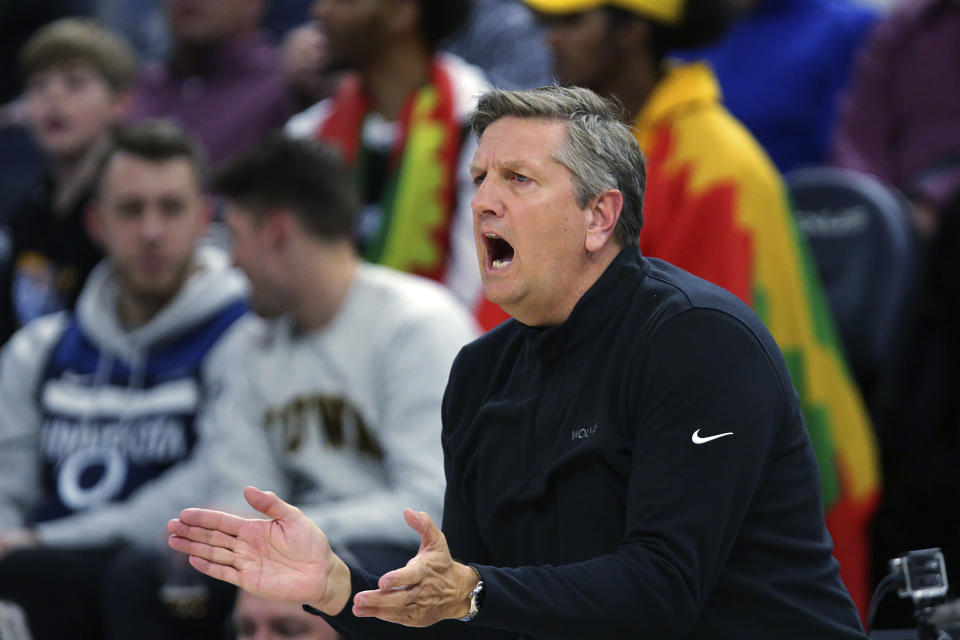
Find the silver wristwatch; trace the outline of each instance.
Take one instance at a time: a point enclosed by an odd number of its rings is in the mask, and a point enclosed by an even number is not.
[[[459,618],[459,621],[464,622],[469,622],[476,616],[482,603],[484,592],[484,584],[482,579],[480,579],[468,595],[470,606],[469,612],[465,617]]]

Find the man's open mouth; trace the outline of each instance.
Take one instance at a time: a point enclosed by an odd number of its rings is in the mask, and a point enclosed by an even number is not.
[[[511,262],[514,256],[514,249],[508,242],[501,237],[491,232],[486,232],[484,237],[489,267],[495,270],[505,269]]]

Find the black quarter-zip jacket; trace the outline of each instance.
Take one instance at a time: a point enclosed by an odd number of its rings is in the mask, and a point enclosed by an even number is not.
[[[447,481],[443,530],[455,559],[473,564],[485,583],[485,597],[479,613],[471,623],[446,622],[431,629],[432,637],[467,638],[638,638],[823,640],[864,639],[856,611],[841,581],[824,520],[816,460],[783,358],[762,322],[736,297],[665,262],[623,250],[560,326],[536,329],[511,320],[465,347],[453,366],[443,405],[443,436]],[[374,620],[353,618],[349,608],[329,621],[351,638],[393,638],[422,633]],[[376,588],[376,578],[352,569],[353,592]]]

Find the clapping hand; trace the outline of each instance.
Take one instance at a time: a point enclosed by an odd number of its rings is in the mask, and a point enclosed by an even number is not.
[[[379,590],[358,592],[354,598],[353,614],[359,617],[374,617],[408,626],[424,627],[445,619],[454,619],[466,616],[470,610],[468,596],[479,578],[475,570],[470,567],[453,561],[443,534],[427,513],[406,509],[404,515],[406,522],[421,535],[421,543],[418,553],[402,568],[384,574],[378,582]]]
[[[189,563],[206,575],[228,582],[250,592],[268,599],[309,604],[331,615],[339,613],[346,604],[351,593],[349,568],[332,552],[325,534],[298,509],[280,499],[273,493],[247,486],[244,492],[247,503],[270,519],[250,519],[208,509],[184,509],[178,519],[171,520],[168,525],[170,548],[190,554]]]

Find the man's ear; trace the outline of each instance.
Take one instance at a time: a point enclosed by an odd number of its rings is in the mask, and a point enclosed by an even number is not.
[[[595,198],[586,210],[587,220],[585,243],[586,251],[595,252],[605,247],[614,235],[614,231],[621,215],[623,204],[623,196],[620,190],[611,189],[603,192]]]
[[[292,240],[296,221],[293,212],[284,207],[272,207],[266,211],[260,232],[263,233],[268,247],[280,252],[286,250]]]
[[[100,206],[95,198],[89,202],[84,211],[84,221],[86,230],[90,238],[94,244],[104,250],[103,233]]]

